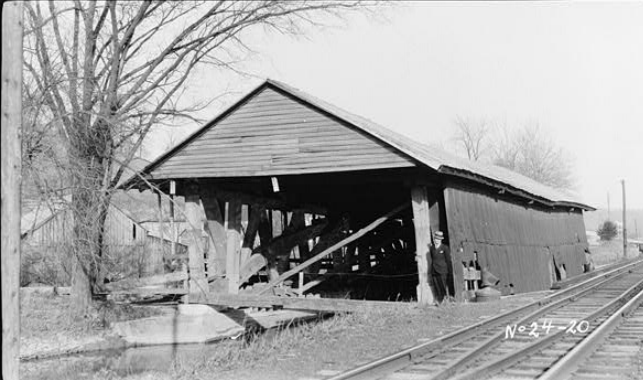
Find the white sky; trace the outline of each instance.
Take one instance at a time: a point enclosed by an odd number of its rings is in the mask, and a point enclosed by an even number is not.
[[[544,131],[573,156],[577,189],[582,200],[596,207],[605,208],[609,191],[613,209],[621,204],[620,179],[626,179],[628,208],[643,208],[643,2],[617,3],[555,3],[551,2],[437,3],[414,2],[383,11],[387,20],[352,15],[347,25],[341,28],[310,31],[305,38],[294,38],[257,30],[248,36],[248,43],[257,53],[242,67],[257,78],[243,78],[203,73],[193,85],[193,92],[211,96],[226,90],[222,83],[228,84],[239,95],[257,85],[265,76],[280,80],[345,109],[424,142],[445,143],[454,133],[453,119],[458,115],[474,118],[484,117],[518,126],[529,120],[537,120]],[[205,118],[213,118],[221,109],[215,105]],[[195,128],[186,128],[174,136],[184,136]]]

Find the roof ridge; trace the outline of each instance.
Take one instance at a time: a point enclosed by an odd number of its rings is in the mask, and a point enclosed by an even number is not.
[[[521,174],[496,165],[470,161],[439,148],[433,147],[418,141],[400,132],[390,129],[359,115],[350,112],[283,82],[267,77],[263,82],[224,110],[214,118],[142,170],[142,173],[149,174],[151,170],[157,167],[192,141],[207,131],[218,122],[265,88],[271,86],[306,104],[333,116],[357,128],[398,151],[437,171],[446,174],[463,175],[471,180],[490,184],[486,181],[481,181],[479,177],[492,181],[492,186],[513,188],[519,191],[520,195],[547,201],[554,205],[558,204],[582,207],[589,210],[593,208],[571,199],[570,195],[543,184]]]

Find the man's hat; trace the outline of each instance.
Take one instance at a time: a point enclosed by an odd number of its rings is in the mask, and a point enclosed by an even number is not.
[[[444,238],[443,232],[439,231],[436,231],[434,234],[434,239],[443,240]]]

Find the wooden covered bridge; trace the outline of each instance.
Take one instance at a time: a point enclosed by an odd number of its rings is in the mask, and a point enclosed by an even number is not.
[[[324,288],[326,295],[341,291],[353,298],[386,300],[415,299],[425,304],[434,301],[427,270],[431,264],[426,255],[432,231],[443,231],[453,253],[453,289],[460,300],[470,283],[468,275],[473,268],[486,268],[500,279],[499,288],[504,294],[548,289],[564,267],[567,277],[582,273],[587,244],[582,212],[592,208],[525,177],[502,168],[470,162],[412,140],[277,81],[268,80],[142,171],[142,179],[129,181],[128,186],[144,189],[151,183],[165,193],[185,197],[185,215],[195,230],[189,250],[190,302],[254,306],[280,303],[278,295],[299,295]],[[208,232],[209,238],[203,239],[202,228]]]

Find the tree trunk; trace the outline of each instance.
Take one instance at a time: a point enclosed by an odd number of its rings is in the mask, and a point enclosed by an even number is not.
[[[73,213],[74,228],[72,280],[73,307],[77,315],[87,315],[91,301],[102,266],[103,238],[109,198],[103,190],[102,182],[104,167],[97,158],[87,160],[77,160],[77,166],[75,172],[76,185],[72,196],[71,209]]]
[[[73,248],[74,264],[72,270],[73,307],[78,315],[85,315],[89,312],[92,296],[96,288],[97,280],[102,267],[103,237],[105,229],[105,223],[110,200],[108,186],[111,179],[109,161],[112,157],[111,148],[112,144],[108,121],[99,120],[92,125],[87,117],[75,122],[69,141],[70,165],[74,182],[71,205],[74,221],[74,235]]]
[[[72,308],[77,316],[84,316],[89,314],[92,296],[92,290],[89,277],[85,271],[81,258],[80,261],[78,255],[74,253],[72,256],[73,263],[72,264],[72,287],[71,291],[72,303]]]

